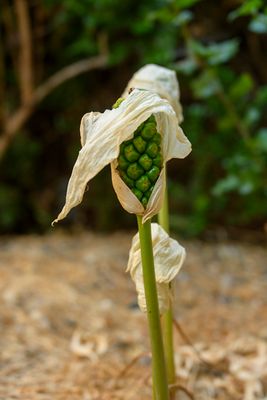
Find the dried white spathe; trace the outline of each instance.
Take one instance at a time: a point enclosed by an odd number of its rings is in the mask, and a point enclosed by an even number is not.
[[[173,297],[172,286],[176,277],[182,266],[186,255],[185,249],[175,240],[169,237],[169,236],[160,225],[152,222],[151,226],[155,273],[159,305],[159,309],[161,314],[168,310]],[[138,232],[134,237],[132,241],[127,269],[130,273],[132,278],[135,283],[138,296],[138,302],[140,309],[144,312],[146,312],[146,305],[141,258],[141,250]]]
[[[180,95],[179,84],[176,75],[175,71],[169,69],[155,64],[148,64],[143,67],[136,72],[128,83],[122,97],[126,97],[128,92],[130,88],[135,88],[144,89],[155,92],[161,97],[168,100],[171,105],[175,111],[177,116],[178,122],[180,124],[183,120],[182,107],[180,101]]]
[[[146,210],[144,207],[120,177],[116,168],[121,143],[132,138],[136,129],[153,114],[157,122],[157,130],[162,136],[162,152],[164,164],[172,158],[184,158],[191,152],[191,145],[179,126],[175,112],[167,100],[162,99],[155,93],[144,90],[135,89],[117,109],[107,110],[103,113],[91,112],[83,116],[80,127],[82,148],[75,163],[68,185],[65,205],[54,223],[66,217],[70,210],[81,202],[88,182],[107,165],[111,163],[113,187],[122,205],[128,212],[143,216],[143,222],[158,212],[162,204],[165,182],[164,166],[151,195]]]

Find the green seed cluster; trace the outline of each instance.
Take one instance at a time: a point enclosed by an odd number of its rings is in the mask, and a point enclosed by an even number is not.
[[[135,132],[133,138],[121,144],[120,149],[120,153],[118,159],[118,170],[121,177],[126,184],[146,208],[149,199],[160,173],[162,166],[161,143],[161,135],[157,132],[155,116],[151,115],[145,122],[141,124]],[[113,108],[119,107],[123,99],[118,99]]]

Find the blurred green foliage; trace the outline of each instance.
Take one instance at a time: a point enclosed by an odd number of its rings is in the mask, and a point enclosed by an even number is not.
[[[175,69],[180,83],[184,117],[183,128],[193,145],[192,154],[185,160],[172,161],[169,167],[171,219],[172,228],[189,236],[196,236],[217,226],[262,227],[266,220],[267,208],[267,68],[266,36],[267,30],[267,8],[263,0],[222,1],[219,8],[217,2],[202,0],[145,0],[141,2],[112,0],[86,0],[79,2],[72,0],[43,0],[30,8],[34,35],[36,80],[41,81],[62,67],[80,59],[98,54],[101,44],[107,46],[109,54],[108,65],[102,70],[90,72],[65,83],[45,99],[10,146],[1,162],[0,207],[0,232],[45,231],[63,203],[67,180],[79,148],[78,126],[80,118],[86,111],[110,108],[135,70],[146,63],[156,63]],[[90,185],[90,195],[86,195],[83,204],[72,213],[77,223],[101,229],[109,229],[131,226],[132,218],[121,211],[113,193],[108,171],[103,171]],[[4,37],[2,43],[9,94],[7,107],[12,108],[16,103],[16,75],[12,67],[12,45]],[[71,216],[65,224],[74,224]],[[38,26],[41,33],[35,35]]]

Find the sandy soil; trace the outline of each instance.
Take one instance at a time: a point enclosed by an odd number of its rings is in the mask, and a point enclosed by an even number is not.
[[[134,286],[125,270],[132,234],[119,233],[105,236],[98,236],[91,234],[66,235],[60,232],[52,235],[2,238],[0,242],[0,324],[1,332],[0,399],[43,400],[147,400],[151,398],[150,359],[145,315],[137,308]],[[267,251],[261,246],[240,244],[206,244],[198,242],[183,242],[188,254],[187,259],[179,278],[176,318],[178,322],[175,332],[175,342],[177,373],[177,400],[193,399],[200,400],[218,399],[237,400],[267,400]]]

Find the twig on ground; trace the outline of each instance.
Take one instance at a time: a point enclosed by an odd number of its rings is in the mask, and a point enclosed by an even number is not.
[[[224,373],[224,371],[219,369],[214,365],[208,361],[204,359],[203,358],[200,351],[194,346],[192,342],[184,331],[179,323],[174,318],[173,322],[176,329],[187,344],[192,348],[199,359],[201,363],[205,365],[207,369],[212,371],[215,373],[220,374],[220,375]]]
[[[173,384],[169,385],[169,389],[174,389],[176,391],[180,390],[181,391],[182,391],[192,400],[196,399],[195,398],[192,392],[190,391],[185,387],[177,383],[175,384]]]
[[[117,379],[120,379],[124,377],[128,372],[142,357],[147,356],[151,357],[151,353],[149,352],[144,352],[140,354],[139,354],[132,359],[119,373],[117,377]]]
[[[192,348],[198,357],[200,361],[208,367],[212,368],[213,367],[212,364],[203,359],[203,358],[199,350],[194,346],[192,342],[182,328],[178,321],[174,319],[173,322],[176,329],[185,342]]]

